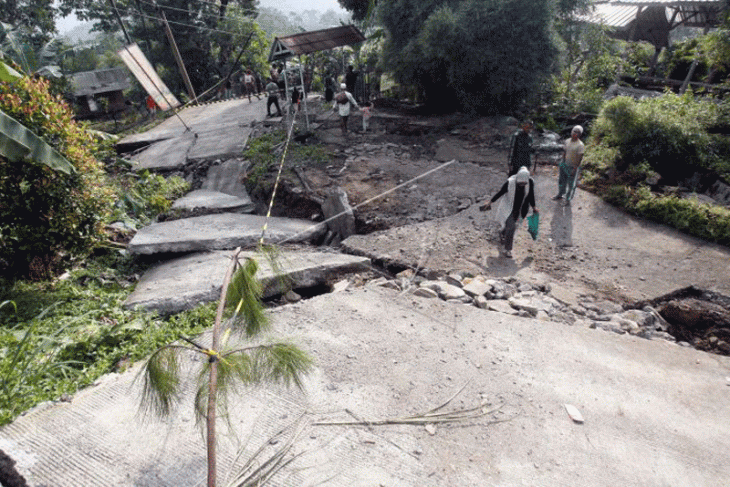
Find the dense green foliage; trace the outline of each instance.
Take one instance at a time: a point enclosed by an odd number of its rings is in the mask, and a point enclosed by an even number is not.
[[[338,3],[345,9],[351,12],[354,20],[360,21],[364,19],[374,10],[378,3],[378,0],[338,0]]]
[[[213,322],[215,311],[211,304],[164,319],[152,314],[122,309],[122,304],[128,295],[131,284],[122,272],[113,270],[109,266],[124,268],[124,262],[91,262],[87,268],[71,271],[69,278],[63,281],[38,283],[0,281],[0,373],[0,424],[5,424],[24,411],[43,401],[56,400],[63,394],[71,394],[107,373],[124,368],[125,364],[140,360],[157,348],[178,339],[181,335],[192,336],[202,331]],[[125,269],[128,273],[135,269]]]
[[[380,18],[388,33],[382,57],[384,69],[393,73],[398,82],[419,86],[427,104],[438,110],[453,110],[459,108],[472,112],[477,111],[491,113],[513,110],[524,97],[546,80],[557,54],[557,50],[552,31],[552,3],[548,0],[417,0],[396,0],[379,4]]]
[[[578,28],[575,21],[568,19],[562,19],[556,24],[563,43],[560,71],[552,76],[547,88],[553,116],[559,116],[579,112],[597,114],[602,106],[606,89],[617,80],[618,74],[637,76],[648,69],[650,59],[654,48],[647,43],[629,43],[612,39],[603,26],[585,25]]]
[[[611,160],[603,160],[601,164],[615,167],[621,173],[644,166],[661,175],[665,183],[672,185],[689,178],[698,171],[712,171],[730,180],[730,154],[725,138],[713,133],[723,126],[727,126],[729,104],[709,100],[695,99],[690,93],[680,96],[668,93],[661,97],[638,101],[625,97],[618,97],[606,103],[592,127],[592,135],[596,144],[615,149],[615,157]],[[594,161],[591,156],[586,155],[586,162]]]
[[[725,138],[714,133],[721,127],[728,127],[728,105],[708,100],[695,99],[691,94],[680,96],[668,93],[659,98],[636,101],[621,96],[606,103],[592,128],[592,138],[584,159],[585,183],[611,202],[645,218],[673,226],[688,233],[708,240],[730,245],[730,210],[718,206],[698,203],[695,199],[682,199],[676,193],[652,194],[651,187],[660,181],[663,186],[702,184],[703,179],[720,177],[730,180],[730,145]]]
[[[55,8],[56,1],[52,0],[0,0],[0,22],[6,24],[12,28],[22,27],[22,42],[27,42],[37,48],[47,42],[55,31],[55,23],[54,16],[60,11]],[[4,36],[0,33],[0,43]]]
[[[70,258],[85,255],[100,238],[103,224],[111,211],[114,193],[100,164],[92,152],[97,143],[92,135],[72,120],[72,114],[65,102],[48,92],[48,82],[25,77],[13,83],[0,83],[0,109],[45,140],[72,163],[76,170],[73,174],[62,174],[36,161],[26,160],[12,162],[0,157],[0,258],[2,265],[12,274],[45,276],[53,269],[60,266]]]
[[[666,77],[677,80],[684,80],[687,76],[694,61],[698,61],[692,76],[692,81],[711,83],[727,82],[727,78],[730,73],[730,29],[724,27],[704,35],[686,39],[672,44],[660,57],[663,73]]]

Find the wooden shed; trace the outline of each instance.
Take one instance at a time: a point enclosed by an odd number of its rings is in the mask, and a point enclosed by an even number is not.
[[[70,76],[72,91],[78,118],[93,118],[106,115],[113,115],[125,110],[126,106],[123,91],[131,87],[130,72],[124,67],[108,69],[76,73]]]

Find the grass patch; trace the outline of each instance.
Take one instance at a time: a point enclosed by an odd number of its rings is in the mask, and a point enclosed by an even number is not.
[[[724,207],[702,203],[692,199],[679,198],[675,195],[658,195],[653,193],[646,187],[633,188],[621,185],[610,186],[604,194],[604,198],[609,202],[625,209],[631,213],[656,222],[669,225],[691,235],[730,247],[730,210]]]
[[[249,191],[253,191],[264,183],[265,176],[269,173],[277,170],[282,158],[287,134],[285,130],[276,130],[258,137],[249,139],[247,147],[243,153],[243,157],[251,163],[251,167],[247,175],[245,184]],[[330,162],[333,156],[326,146],[321,144],[312,144],[304,145],[292,140],[286,151],[285,170],[296,164],[322,164]]]
[[[9,423],[21,413],[44,401],[56,400],[64,394],[71,394],[92,383],[104,374],[120,369],[144,357],[161,346],[179,339],[181,335],[194,336],[212,325],[215,317],[215,302],[164,319],[153,313],[123,309],[122,304],[132,290],[127,273],[137,270],[127,262],[118,262],[121,272],[108,266],[109,262],[97,259],[83,268],[72,270],[68,279],[40,283],[24,281],[0,282],[0,388],[0,425]]]

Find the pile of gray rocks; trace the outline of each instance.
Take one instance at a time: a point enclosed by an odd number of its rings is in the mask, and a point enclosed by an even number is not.
[[[381,277],[371,281],[369,285],[379,285],[417,296],[474,306],[479,308],[523,317],[587,327],[622,334],[629,334],[648,339],[661,339],[676,342],[675,338],[667,332],[669,325],[652,306],[647,305],[640,309],[628,309],[618,303],[588,294],[578,294],[571,304],[557,298],[550,283],[524,282],[515,277],[489,278],[479,275],[464,275],[454,272],[437,279],[427,279],[409,269],[398,273],[393,280]],[[692,346],[686,342],[677,342],[684,346]]]

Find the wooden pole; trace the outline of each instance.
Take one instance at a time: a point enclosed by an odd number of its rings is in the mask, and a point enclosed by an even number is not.
[[[165,29],[166,34],[170,43],[175,58],[189,96],[196,105],[198,101],[188,75],[185,66],[178,49],[172,32],[167,21],[164,11],[155,3],[161,16]]]

